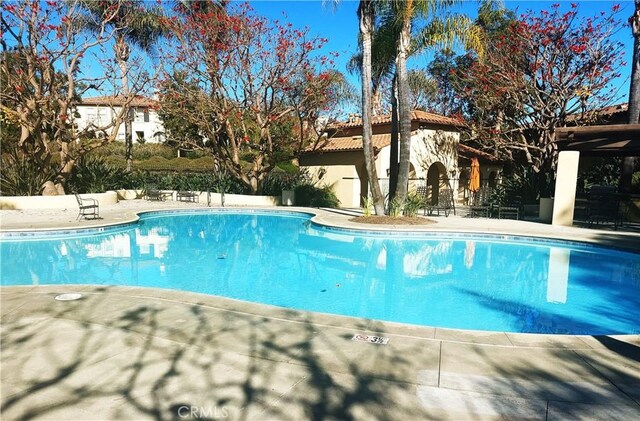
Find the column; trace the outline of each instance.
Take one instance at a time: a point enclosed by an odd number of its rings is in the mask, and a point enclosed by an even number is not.
[[[573,222],[579,160],[579,151],[563,151],[559,153],[557,170],[552,225],[571,226]]]

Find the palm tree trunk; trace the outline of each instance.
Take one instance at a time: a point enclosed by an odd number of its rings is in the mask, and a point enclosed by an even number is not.
[[[395,73],[392,81],[391,104],[392,105],[391,112],[391,129],[390,160],[389,169],[390,167],[389,182],[389,195],[388,202],[391,203],[395,196],[397,180],[398,180],[398,111],[397,88],[398,85],[397,80],[397,76]]]
[[[635,11],[630,20],[631,28],[634,40],[633,55],[631,70],[631,78],[629,99],[628,106],[628,124],[640,124],[640,0],[635,0]],[[620,182],[621,189],[624,191],[630,191],[632,182],[633,173],[635,168],[636,157],[624,157],[622,167],[622,174]]]
[[[365,165],[367,173],[375,211],[376,215],[384,215],[384,201],[378,180],[375,164],[375,159],[372,141],[372,100],[371,90],[372,78],[371,49],[374,20],[374,9],[373,2],[369,0],[361,0],[359,4],[358,11],[359,23],[362,42],[362,50],[363,54],[361,78],[362,76],[362,116],[363,132],[362,136]]]
[[[403,25],[398,42],[397,63],[396,63],[398,82],[398,92],[400,131],[399,165],[396,192],[396,198],[402,201],[406,198],[407,194],[410,163],[411,137],[411,123],[410,92],[406,62],[410,43],[411,22],[410,13],[403,21]],[[408,0],[405,4],[405,8],[412,8],[412,1]]]
[[[635,0],[635,12],[630,20],[631,27],[634,40],[633,55],[631,73],[631,80],[628,110],[630,124],[640,124],[640,0]]]

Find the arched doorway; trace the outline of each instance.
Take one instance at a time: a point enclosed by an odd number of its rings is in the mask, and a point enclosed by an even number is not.
[[[447,180],[446,170],[445,166],[440,162],[434,162],[429,168],[427,172],[427,187],[428,195],[427,199],[429,203],[433,205],[437,205],[439,192],[442,186],[447,184],[448,178]]]

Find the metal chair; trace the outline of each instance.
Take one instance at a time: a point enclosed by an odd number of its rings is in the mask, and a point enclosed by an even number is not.
[[[438,193],[437,204],[427,204],[427,186],[419,186],[416,191],[416,193],[425,199],[424,215],[433,215],[435,212],[439,216],[442,210],[447,218],[452,211],[455,216],[455,205],[453,197],[453,190],[449,188],[443,188]]]
[[[78,193],[74,193],[78,203],[79,207],[79,212],[77,220],[80,220],[83,216],[85,219],[89,219],[88,216],[91,216],[91,219],[99,219],[99,204],[98,200],[90,198],[82,198]]]
[[[491,193],[492,192],[490,187],[484,186],[479,189],[474,195],[472,203],[469,209],[469,216],[474,217],[489,217],[491,210],[491,205],[490,201]]]
[[[621,208],[622,196],[617,192],[615,187],[611,186],[593,186],[589,191],[587,203],[587,217],[589,226],[606,222],[613,222],[615,230],[620,225],[622,225],[623,215],[620,209]]]
[[[199,202],[199,194],[194,192],[188,191],[178,191],[176,196],[176,200],[178,201],[191,202],[195,202],[193,203]]]

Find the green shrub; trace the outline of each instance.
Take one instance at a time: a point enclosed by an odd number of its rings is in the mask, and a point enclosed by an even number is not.
[[[403,215],[411,217],[415,217],[420,209],[424,208],[424,201],[423,197],[417,194],[413,193],[409,193],[406,198],[404,202],[403,209]]]
[[[144,190],[149,189],[202,191],[221,192],[239,194],[246,194],[248,189],[244,185],[233,179],[225,175],[218,175],[212,172],[205,173],[153,172],[143,171],[135,171],[129,178],[129,184],[126,188],[133,189],[140,189]]]
[[[35,165],[31,162],[18,156],[18,153],[14,151],[13,153],[2,154],[2,166],[0,169],[0,195],[7,196],[32,196],[41,194],[43,184],[47,181],[54,180],[56,173],[54,166],[48,166],[43,169]]]
[[[171,147],[163,144],[151,143],[146,143],[144,144],[133,144],[132,155],[134,160],[146,160],[154,156],[160,156],[170,160],[177,157],[177,149]],[[100,147],[94,150],[89,154],[92,156],[111,157],[115,156],[125,159],[125,154],[126,148],[124,142],[116,141]]]
[[[296,187],[303,184],[312,184],[307,171],[300,171],[296,168],[297,172],[291,173],[283,171],[278,168],[274,169],[271,173],[269,173],[263,181],[261,189],[261,194],[268,195],[279,196],[283,190],[295,190]]]
[[[319,207],[324,207],[335,208],[339,207],[340,203],[335,194],[330,186],[319,187],[309,184],[304,184],[296,187],[295,190],[296,205],[300,206]]]
[[[67,183],[67,191],[71,192],[86,193],[98,193],[123,188],[128,184],[127,176],[123,173],[122,169],[113,166],[107,163],[105,159],[97,156],[86,157],[76,164]]]
[[[118,168],[124,171],[126,168],[126,160],[123,154],[122,156],[119,155],[112,155],[110,156],[106,156],[100,157],[108,164],[116,168]]]
[[[299,167],[289,161],[285,161],[287,162],[281,162],[276,165],[276,170],[280,170],[287,174],[294,175],[299,173],[300,171]]]
[[[534,173],[532,169],[525,167],[519,167],[514,170],[512,174],[504,176],[501,184],[497,186],[492,191],[490,202],[496,205],[505,205],[521,203],[524,204],[537,204],[541,194],[549,194],[547,188],[541,188],[541,185],[547,185],[548,183],[544,175],[538,175]]]
[[[398,197],[394,197],[389,204],[389,216],[393,217],[397,217],[401,215],[403,210],[403,203]]]
[[[363,196],[363,216],[368,217],[372,216],[372,210],[374,205],[373,198],[368,196],[366,197]]]
[[[178,154],[177,150],[169,146],[163,144],[151,143],[146,143],[135,145],[134,144],[132,154],[134,160],[146,160],[152,157],[159,156],[163,157],[169,160],[176,158]]]
[[[622,157],[595,157],[590,160],[590,165],[581,171],[578,178],[578,184],[577,188],[579,194],[588,191],[592,185],[605,185],[618,186],[621,174]]]

